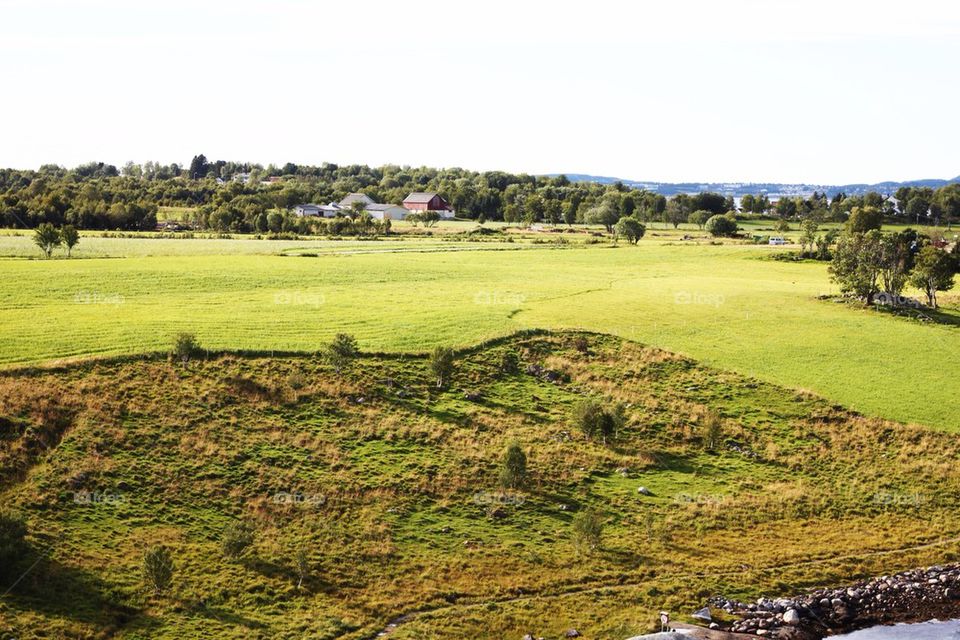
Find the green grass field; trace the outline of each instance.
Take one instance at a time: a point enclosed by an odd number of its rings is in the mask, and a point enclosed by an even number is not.
[[[314,240],[295,241],[84,237],[74,260],[3,259],[0,286],[0,363],[10,366],[95,355],[129,354],[167,349],[176,332],[191,331],[209,349],[312,352],[338,331],[353,333],[366,351],[426,350],[437,344],[467,345],[524,328],[581,328],[610,333],[682,353],[709,363],[793,388],[809,389],[857,410],[897,420],[955,430],[960,412],[960,344],[956,327],[924,324],[818,299],[819,294],[836,293],[821,262],[790,263],[767,259],[777,247],[681,242],[679,237],[692,230],[651,230],[639,246],[582,245],[585,234],[569,245],[533,244],[532,236],[518,236],[516,242],[465,242],[440,237],[391,239],[377,242]],[[0,255],[37,255],[27,236],[0,236]],[[957,297],[943,296],[955,308]]]
[[[0,504],[26,517],[31,549],[17,559],[21,581],[0,600],[0,636],[22,638],[305,638],[356,640],[373,638],[399,615],[415,613],[390,632],[394,640],[515,639],[529,633],[555,639],[574,627],[588,640],[619,640],[651,629],[661,608],[682,619],[715,593],[749,600],[957,558],[960,524],[955,498],[960,488],[960,444],[952,434],[856,416],[812,395],[760,382],[607,336],[522,335],[461,353],[448,389],[436,390],[423,356],[365,356],[339,373],[315,357],[217,357],[180,367],[161,359],[82,363],[50,371],[0,372]],[[570,421],[570,407],[584,396],[625,403],[627,421],[614,443],[590,442]],[[171,548],[176,568],[172,588],[158,597],[145,588],[139,570],[144,549],[161,544]],[[529,481],[520,489],[503,494],[497,484],[500,458],[511,441],[519,441],[528,454]],[[241,559],[227,559],[219,547],[224,526],[242,519],[256,528],[255,542]],[[598,549],[577,548],[572,521],[585,507],[598,510],[605,525]],[[711,450],[704,437],[709,416],[720,418],[720,436]],[[298,549],[306,554],[308,573],[301,589],[293,560]],[[504,370],[500,363],[511,350],[520,358],[518,370]],[[536,366],[555,373],[551,381]]]

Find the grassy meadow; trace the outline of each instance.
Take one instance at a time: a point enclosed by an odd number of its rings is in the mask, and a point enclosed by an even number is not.
[[[959,546],[960,445],[952,434],[855,415],[815,396],[698,364],[691,360],[610,336],[560,333],[515,336],[461,352],[449,387],[437,391],[423,357],[412,354],[365,356],[338,374],[317,358],[216,356],[181,367],[162,358],[107,361],[0,373],[0,420],[8,446],[1,450],[0,501],[27,517],[33,552],[23,560],[27,576],[0,603],[0,633],[11,637],[160,638],[303,638],[364,640],[387,628],[394,639],[520,638],[525,632],[555,638],[574,627],[588,640],[619,639],[653,628],[657,610],[665,608],[682,618],[713,594],[752,598],[957,558]],[[572,405],[586,396],[626,404],[626,424],[612,445],[586,439],[569,421]],[[139,568],[143,550],[159,543],[171,548],[176,568],[170,592],[155,596],[143,587]],[[513,440],[527,451],[530,478],[524,487],[504,494],[497,486],[499,459]],[[225,559],[219,543],[227,523],[250,522],[257,532],[251,549],[237,560]],[[573,516],[590,507],[605,523],[599,547],[592,551],[575,545]],[[299,588],[295,552],[305,551],[309,571]],[[706,441],[710,417],[721,420],[715,448]],[[508,351],[520,357],[516,371],[502,367]],[[275,258],[284,265],[318,265],[317,261]],[[411,332],[406,340],[425,345],[431,338]],[[590,259],[590,252],[570,252],[567,259]],[[101,261],[78,261],[70,267],[97,266]],[[627,251],[607,250],[614,261]]]
[[[855,410],[901,421],[955,430],[960,409],[960,344],[955,326],[926,324],[816,298],[839,292],[829,281],[824,263],[775,261],[769,257],[783,248],[738,244],[713,244],[693,228],[651,229],[638,246],[613,246],[586,233],[540,234],[509,233],[479,242],[464,241],[462,223],[443,223],[429,236],[408,226],[399,237],[378,241],[308,239],[292,241],[245,238],[159,239],[146,234],[130,238],[84,236],[73,260],[22,259],[38,253],[27,235],[0,235],[0,320],[0,365],[13,366],[98,355],[132,354],[167,349],[176,332],[191,331],[208,349],[312,352],[339,331],[353,333],[365,351],[425,351],[439,344],[464,346],[526,328],[582,328],[616,335],[684,354],[710,364],[789,387],[811,390]],[[943,296],[949,318],[959,320],[956,294]],[[769,233],[769,223],[751,223],[758,233]]]

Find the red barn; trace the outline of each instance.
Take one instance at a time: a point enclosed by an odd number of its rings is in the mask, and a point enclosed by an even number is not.
[[[403,200],[403,206],[410,211],[436,211],[441,213],[445,217],[453,217],[454,212],[447,201],[437,193],[423,192],[412,192]]]

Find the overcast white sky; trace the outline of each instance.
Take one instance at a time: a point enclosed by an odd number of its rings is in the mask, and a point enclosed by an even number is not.
[[[675,0],[656,2],[482,0],[474,2],[412,0],[327,2],[301,0],[233,1],[0,0],[0,123],[0,166],[31,168],[50,162],[71,166],[88,160],[186,162],[193,156],[262,162],[407,164],[549,173],[578,172],[654,181],[765,181],[841,183],[957,176],[960,172],[960,3],[948,0],[874,1],[829,0]]]

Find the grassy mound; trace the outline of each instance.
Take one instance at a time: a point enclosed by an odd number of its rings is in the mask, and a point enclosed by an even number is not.
[[[948,434],[860,417],[822,399],[698,365],[690,360],[601,334],[524,334],[459,353],[453,380],[437,390],[423,355],[365,356],[340,373],[313,358],[211,358],[182,367],[156,360],[86,363],[55,370],[25,370],[0,374],[0,455],[3,508],[26,519],[30,552],[24,576],[0,603],[0,634],[100,637],[300,637],[356,639],[372,637],[401,615],[391,638],[518,638],[527,632],[556,636],[572,626],[589,638],[619,638],[651,628],[657,610],[688,611],[716,592],[744,599],[955,558],[960,521],[954,498],[960,488],[960,443]],[[612,443],[588,438],[569,420],[573,406],[586,397],[625,407],[626,423]],[[143,585],[142,554],[157,544],[170,548],[175,566],[172,589],[157,596]],[[519,442],[528,457],[529,479],[521,491],[499,489],[500,460],[511,442]],[[605,523],[599,547],[589,551],[574,538],[573,519],[589,508]],[[238,521],[254,526],[254,542],[239,558],[228,559],[222,548],[223,531]],[[516,353],[520,366],[503,368]]]

